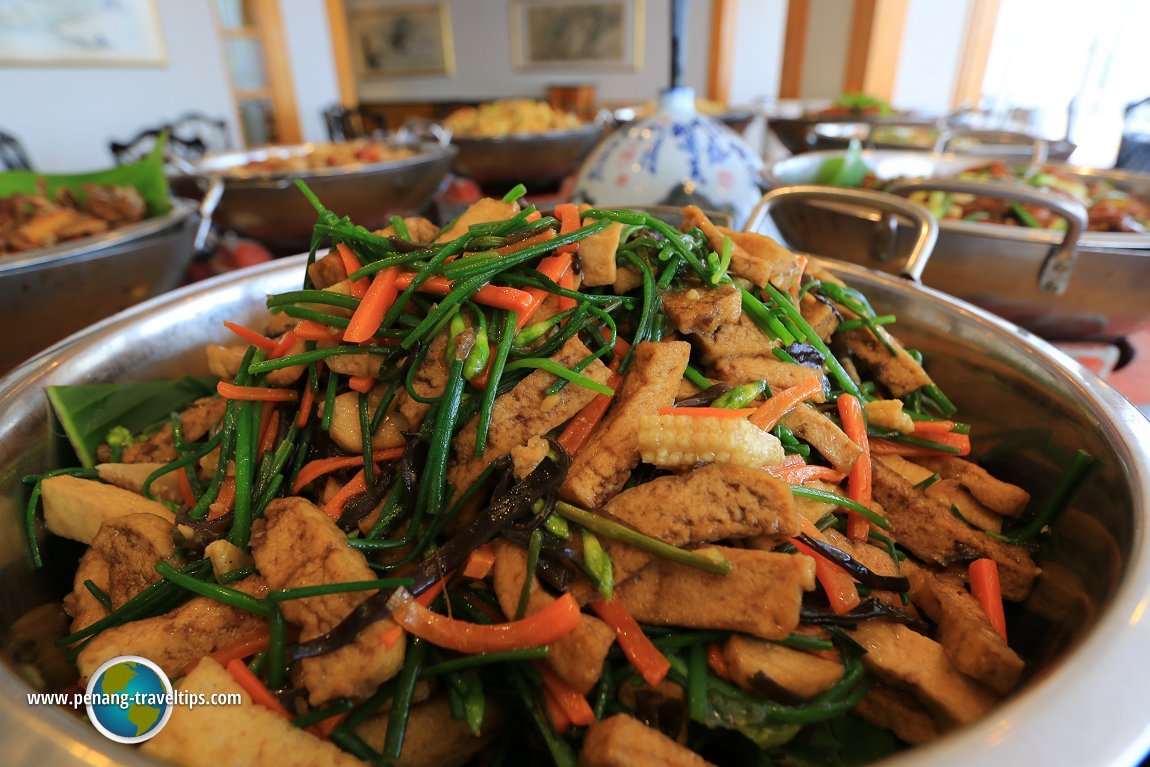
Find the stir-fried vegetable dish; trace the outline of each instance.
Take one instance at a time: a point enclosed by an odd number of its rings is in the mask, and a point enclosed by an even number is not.
[[[546,102],[527,99],[504,99],[481,104],[475,107],[464,107],[456,110],[446,117],[443,124],[456,136],[470,138],[490,138],[573,130],[582,126],[583,122],[573,113],[553,108]]]
[[[406,146],[396,146],[374,139],[357,139],[345,142],[330,142],[311,145],[306,145],[305,151],[291,151],[278,154],[273,147],[266,158],[251,161],[244,165],[229,169],[231,175],[247,176],[294,172],[339,167],[349,168],[364,164],[375,163],[406,158],[414,155],[416,151]]]
[[[15,194],[0,198],[0,256],[16,254],[102,233],[114,228],[143,220],[147,212],[145,201],[133,186],[85,184],[75,192],[61,187],[52,196],[43,191],[33,194]]]
[[[1026,663],[1009,644],[1003,603],[1025,599],[1039,571],[1029,546],[1066,503],[1091,461],[1081,453],[1049,505],[1030,509],[1028,492],[989,475],[972,457],[970,430],[913,352],[885,329],[893,322],[816,261],[793,254],[764,236],[719,228],[690,206],[678,228],[646,213],[561,204],[547,214],[520,203],[521,186],[503,199],[483,199],[442,229],[421,218],[398,219],[372,233],[322,208],[301,288],[267,297],[268,317],[227,324],[233,342],[207,349],[214,391],[177,410],[159,391],[59,388],[49,394],[85,466],[32,477],[27,521],[35,561],[40,507],[47,532],[87,544],[65,604],[73,632],[61,640],[83,683],[110,657],[136,654],[157,662],[181,690],[244,693],[242,707],[177,707],[166,727],[139,750],[175,764],[560,764],[858,764],[928,740],[985,716],[1025,678]],[[94,440],[79,433],[95,411],[126,415]],[[172,415],[143,428],[143,404]]]
[[[1055,196],[1082,203],[1088,210],[1087,229],[1091,231],[1141,233],[1150,232],[1150,202],[1118,188],[1108,179],[1089,179],[1052,166],[1020,165],[994,162],[965,170],[954,177],[959,179],[1023,185],[1039,189]],[[924,204],[939,218],[1041,228],[1064,229],[1067,223],[1047,207],[990,197],[938,192],[917,192],[910,198]],[[882,180],[872,174],[867,176],[862,185],[867,188],[886,189],[904,179]]]

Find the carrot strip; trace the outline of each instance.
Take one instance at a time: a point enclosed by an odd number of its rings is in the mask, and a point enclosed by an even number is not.
[[[854,581],[848,573],[836,564],[827,559],[797,538],[792,538],[791,542],[801,554],[810,557],[814,560],[816,578],[826,593],[831,609],[837,614],[845,614],[861,603]]]
[[[738,409],[714,407],[681,407],[668,406],[659,408],[658,415],[663,416],[668,415],[736,419],[746,417],[756,412],[756,408],[744,408]]]
[[[338,470],[363,465],[363,454],[354,456],[340,457],[313,460],[302,467],[293,485],[292,492],[297,493],[304,487],[320,477]],[[372,463],[381,463],[402,458],[404,447],[380,449],[372,453]]]
[[[609,601],[600,599],[589,603],[590,608],[615,631],[618,642],[626,657],[649,685],[656,686],[664,679],[670,668],[670,662],[652,643],[620,600],[616,599]]]
[[[542,217],[542,213],[537,209],[527,214],[525,221],[532,222],[540,220]]]
[[[297,339],[293,330],[288,330],[279,340],[269,354],[269,359],[277,359],[284,356],[295,344]]]
[[[209,513],[207,519],[210,521],[226,514],[233,509],[235,498],[235,483],[234,478],[227,478],[222,483],[216,500],[209,507]]]
[[[573,261],[570,254],[562,254],[547,257],[541,260],[536,267],[537,271],[557,283],[561,281],[572,267]],[[517,331],[525,327],[539,307],[547,297],[553,294],[542,288],[526,288],[524,292],[528,293],[531,298],[530,306],[518,315],[516,325]]]
[[[797,273],[791,286],[789,292],[792,298],[797,302],[798,300],[798,294],[802,280],[802,275],[804,274],[809,262],[809,258],[805,255],[795,254],[795,261],[798,267]]]
[[[851,394],[843,394],[838,397],[837,406],[843,429],[848,438],[862,450],[861,454],[848,475],[847,493],[849,497],[868,509],[872,503],[872,464],[864,414],[858,399]],[[863,516],[853,511],[848,511],[847,526],[847,537],[855,541],[866,541],[869,535],[871,525]]]
[[[968,576],[971,592],[978,601],[992,626],[1005,642],[1007,638],[1007,631],[997,563],[993,559],[981,558],[970,563],[968,570]]]
[[[951,453],[924,446],[915,445],[879,438],[870,439],[871,454],[883,456],[893,455],[907,457],[926,457],[946,455],[955,455],[962,456],[969,455],[971,449],[969,435],[951,433],[947,434],[930,434],[930,440],[959,449],[959,453]]]
[[[574,270],[567,272],[559,282],[560,287],[570,290],[577,290],[577,279]],[[577,305],[577,301],[572,298],[564,296],[559,296],[557,300],[557,307],[559,311],[564,311],[573,308]]]
[[[400,641],[406,633],[402,627],[394,626],[381,633],[380,640],[387,650],[392,650],[396,643]]]
[[[299,396],[297,391],[279,388],[242,386],[222,381],[217,384],[217,392],[223,397],[227,399],[250,401],[293,402],[297,400]]]
[[[333,731],[346,719],[350,712],[342,712],[322,720],[307,728],[309,732],[325,740],[329,740]]]
[[[314,402],[315,394],[309,386],[305,386],[299,409],[295,421],[296,427],[300,429],[304,428],[310,415],[310,412]]]
[[[707,649],[707,661],[708,665],[717,676],[725,681],[730,681],[730,675],[728,663],[721,647],[715,643],[710,643]]]
[[[766,471],[782,481],[794,485],[800,485],[810,481],[820,480],[834,484],[840,483],[847,475],[832,468],[818,465],[794,464],[781,464],[765,467]]]
[[[494,252],[503,255],[510,255],[531,246],[545,242],[555,238],[557,236],[553,229],[547,228],[539,233],[501,247],[494,250]],[[540,220],[541,215],[533,219],[529,218],[526,220]]]
[[[323,510],[330,518],[338,520],[342,514],[344,505],[352,497],[367,490],[367,486],[364,472],[362,468],[351,480],[338,490],[334,496],[324,505]]]
[[[342,330],[311,320],[300,320],[295,326],[294,331],[298,339],[308,341],[325,341],[338,342],[341,338]]]
[[[527,310],[531,302],[531,297],[528,291],[514,288],[490,285],[485,285],[477,290],[471,297],[477,303],[497,308],[522,312]],[[418,288],[419,292],[441,295],[447,295],[452,290],[453,282],[438,276],[433,276],[424,281]],[[404,271],[398,274],[395,281],[396,288],[403,290],[409,287],[417,273]]]
[[[225,667],[234,680],[247,692],[254,702],[291,720],[291,715],[246,665],[240,659],[233,659]]]
[[[233,660],[242,660],[266,649],[270,641],[270,633],[265,629],[260,632],[219,649],[208,656],[226,668]]]
[[[392,618],[408,632],[437,646],[465,653],[493,652],[543,646],[559,640],[573,632],[581,624],[582,614],[578,604],[570,594],[565,594],[540,611],[521,620],[495,624],[481,624],[464,621],[438,614],[419,604],[405,589],[400,589],[390,602]]]
[[[554,213],[560,222],[560,235],[568,234],[580,228],[580,218],[578,209],[573,203],[563,203],[555,206]],[[559,247],[555,250],[555,254],[572,254],[578,251],[578,242]]]
[[[351,376],[348,382],[349,388],[360,393],[367,393],[375,386],[376,379],[371,376]]]
[[[571,722],[562,706],[548,688],[544,687],[542,691],[545,706],[547,714],[556,732],[561,735],[567,733],[571,727]]]
[[[187,473],[190,469],[186,466],[177,472],[177,478],[182,500],[184,504],[190,508],[195,507],[197,500],[194,493]]]
[[[912,434],[921,436],[924,435],[936,435],[940,433],[948,433],[952,432],[955,426],[955,422],[948,420],[942,420],[940,421],[916,421],[913,428]]]
[[[384,316],[394,303],[398,294],[397,277],[400,271],[398,267],[391,267],[376,274],[358,307],[353,314],[343,335],[343,340],[350,343],[360,343],[368,341],[378,331]]]
[[[361,268],[362,264],[359,259],[350,249],[346,244],[341,243],[337,245],[337,252],[343,264],[345,271],[349,275]],[[369,287],[370,283],[368,278],[364,277],[350,282],[350,292],[353,297],[363,299]]]
[[[241,338],[260,349],[270,352],[276,348],[276,342],[244,326],[228,321],[222,323],[230,330]]]
[[[587,726],[595,721],[594,713],[584,696],[555,673],[546,663],[537,661],[533,664],[542,677],[545,689],[553,696],[556,702],[562,709],[571,724],[578,726]]]
[[[594,398],[570,420],[556,441],[572,456],[579,452],[597,425],[601,421],[613,400],[613,395],[596,394]],[[619,364],[630,348],[630,344],[621,338],[617,338],[613,348],[614,358],[608,366],[611,373],[606,383],[613,391],[617,391],[622,378],[617,372]]]
[[[749,420],[757,426],[764,430],[768,430],[774,427],[781,418],[792,409],[807,400],[823,393],[821,381],[813,380],[807,383],[790,387],[777,393],[771,397],[750,416]]]
[[[462,572],[464,577],[479,580],[487,577],[493,567],[495,560],[495,550],[491,544],[486,544],[470,554]]]
[[[276,421],[275,416],[275,402],[264,402],[262,408],[257,455],[257,460],[262,457],[264,453],[272,448],[278,430],[272,427]]]

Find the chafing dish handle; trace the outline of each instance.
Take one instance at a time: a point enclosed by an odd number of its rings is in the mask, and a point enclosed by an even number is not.
[[[888,190],[893,194],[908,196],[915,192],[939,191],[960,194],[967,194],[1030,204],[1049,209],[1068,224],[1061,242],[1044,261],[1037,277],[1040,291],[1061,296],[1067,289],[1074,271],[1078,254],[1077,245],[1082,232],[1086,229],[1088,214],[1086,208],[1080,202],[1049,194],[1033,187],[955,179],[925,179],[895,185]]]
[[[214,175],[201,201],[199,209],[200,219],[193,243],[194,249],[197,254],[202,254],[206,249],[208,237],[211,231],[213,214],[219,203],[224,191],[224,183],[222,178]]]
[[[937,154],[945,153],[952,140],[965,137],[977,139],[983,142],[1023,145],[1030,144],[1032,148],[1032,164],[1040,164],[1046,162],[1049,151],[1049,144],[1045,139],[1028,133],[1014,131],[979,129],[963,126],[941,129],[934,145],[933,152]],[[968,154],[979,155],[979,151],[975,148],[964,150]]]
[[[871,190],[810,186],[789,186],[775,189],[764,196],[753,210],[744,231],[759,231],[768,218],[771,209],[781,203],[812,201],[834,202],[852,204],[904,217],[917,226],[917,235],[910,253],[900,272],[901,276],[919,283],[935,245],[939,231],[938,223],[923,206],[901,197]]]

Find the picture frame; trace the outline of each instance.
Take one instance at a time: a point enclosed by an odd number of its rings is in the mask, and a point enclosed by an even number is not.
[[[123,67],[162,67],[168,64],[167,48],[155,0],[118,0],[115,4],[95,0],[7,0],[5,14],[0,19],[0,66]]]
[[[571,69],[638,70],[642,67],[645,0],[511,0],[511,31],[513,62],[517,69],[546,70]]]
[[[381,79],[417,76],[451,76],[455,70],[454,51],[450,13],[445,3],[419,5],[378,7],[354,12],[349,16],[351,52],[357,76],[366,79]]]

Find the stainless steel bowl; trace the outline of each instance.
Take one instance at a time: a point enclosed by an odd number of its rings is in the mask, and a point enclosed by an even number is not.
[[[589,124],[573,130],[497,137],[469,137],[453,136],[450,143],[459,150],[452,165],[452,171],[475,181],[487,194],[500,195],[519,183],[525,184],[531,193],[551,191],[566,177],[574,173],[603,135],[603,129],[599,125]]]
[[[1075,236],[1084,212],[1078,205],[1019,186],[931,180],[902,189],[905,194],[918,189],[948,189],[1001,196],[1045,205],[1070,222],[1067,233],[1023,227],[943,220],[936,250],[922,278],[925,283],[987,309],[1053,339],[1118,338],[1150,325],[1150,235],[1083,231]],[[782,237],[800,249],[894,272],[909,251],[912,229],[898,228],[871,207],[854,203],[810,202],[776,207],[772,215]],[[869,150],[862,153],[863,160],[879,178],[932,178],[951,175],[986,162],[986,158],[965,155]],[[768,189],[811,184],[824,161],[845,156],[845,151],[812,152],[775,162],[764,175]],[[1051,165],[1086,181],[1107,180],[1126,191],[1150,198],[1150,175],[1100,170],[1055,163]],[[762,227],[762,215],[752,218]]]
[[[296,253],[308,249],[317,213],[296,186],[296,179],[305,182],[328,209],[370,229],[382,228],[392,215],[412,215],[420,212],[428,205],[450,168],[453,150],[431,141],[413,145],[415,156],[382,162],[258,175],[241,174],[238,170],[250,162],[309,151],[310,145],[270,147],[208,156],[190,168],[191,173],[173,176],[169,181],[177,194],[199,197],[211,193],[214,184],[222,184],[222,193],[212,215],[213,222],[221,228],[257,240],[279,255]]]
[[[1150,711],[1144,697],[1150,686],[1150,666],[1143,661],[1150,639],[1150,547],[1146,527],[1150,514],[1150,423],[1114,390],[1039,339],[976,308],[915,284],[851,265],[834,264],[834,272],[869,296],[878,311],[897,313],[900,337],[925,353],[931,373],[959,405],[964,418],[974,423],[976,454],[1015,437],[1026,437],[1010,460],[991,463],[995,473],[1030,488],[1039,503],[1050,493],[1057,472],[1073,448],[1084,447],[1102,460],[1102,468],[1055,527],[1041,560],[1044,570],[1031,597],[1012,617],[1014,637],[1036,669],[1026,687],[979,723],[889,761],[902,767],[1002,767],[1017,765],[1126,767],[1135,764],[1150,744]],[[205,373],[203,345],[227,338],[221,320],[250,321],[262,313],[264,295],[300,285],[304,260],[296,257],[198,283],[119,314],[55,346],[0,381],[0,630],[10,642],[16,621],[38,606],[55,601],[71,583],[68,559],[49,559],[48,573],[30,569],[19,525],[25,492],[18,477],[58,465],[59,442],[50,429],[42,392],[44,385],[131,380]],[[4,667],[0,668],[0,737],[5,745],[5,763],[13,766],[150,765],[126,747],[108,742],[80,720],[56,708],[30,708],[24,701],[30,686],[17,675],[10,643]]]
[[[102,234],[0,259],[0,372],[6,371],[64,337],[132,305],[178,286],[193,256],[192,240],[197,220],[195,206],[177,199],[171,212]]]

